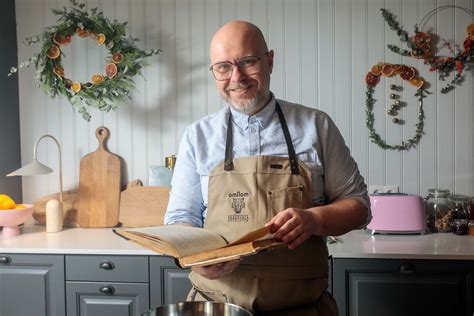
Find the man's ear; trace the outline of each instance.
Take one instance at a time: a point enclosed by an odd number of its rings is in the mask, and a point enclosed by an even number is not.
[[[273,50],[270,50],[267,55],[267,57],[269,72],[271,75],[273,67],[274,52]]]

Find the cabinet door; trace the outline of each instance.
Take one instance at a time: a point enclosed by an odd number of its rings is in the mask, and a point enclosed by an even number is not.
[[[434,260],[356,259],[337,259],[333,260],[333,294],[338,304],[340,315],[362,315],[366,316],[377,315],[409,315],[471,315],[471,290],[470,285],[472,274],[469,268],[469,262]]]
[[[107,316],[135,316],[145,312],[149,309],[148,284],[134,283],[112,283],[90,282],[74,282],[66,281],[67,316],[74,316],[96,315]]]
[[[189,269],[183,270],[177,267],[174,262],[174,259],[167,257],[154,256],[150,258],[150,284],[151,308],[154,308],[158,306],[176,303],[186,301],[186,297],[192,286],[188,278]]]
[[[59,315],[65,315],[64,267],[64,260],[62,255],[32,255],[10,254],[0,254],[0,315],[20,316]]]

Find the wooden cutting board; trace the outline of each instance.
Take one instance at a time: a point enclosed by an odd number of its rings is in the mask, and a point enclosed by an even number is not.
[[[132,227],[142,227],[163,225],[163,220],[166,210],[169,198],[170,189],[166,187],[156,186],[142,186],[142,183],[139,179],[128,183],[126,190],[122,191],[120,199],[120,211],[119,220],[123,226]]]
[[[99,143],[97,150],[83,157],[80,163],[80,173],[78,199],[78,224],[82,227],[113,227],[118,224],[119,214],[120,192],[120,171],[121,173],[120,158],[116,155],[112,154],[107,148],[106,143],[110,133],[108,129],[104,126],[97,128],[95,133]]]
[[[63,197],[63,227],[77,227],[77,203],[78,189],[68,191],[64,191],[62,195]],[[34,202],[34,208],[33,217],[39,224],[46,225],[46,205],[49,200],[53,199],[60,200],[60,193],[53,193],[55,194],[48,195],[39,199]]]

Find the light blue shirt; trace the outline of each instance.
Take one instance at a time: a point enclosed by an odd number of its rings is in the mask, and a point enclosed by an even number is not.
[[[186,130],[180,145],[175,166],[169,203],[164,220],[165,224],[188,223],[201,228],[206,217],[208,200],[208,177],[214,167],[225,158],[225,150],[228,116],[232,114],[233,132],[233,158],[257,155],[288,156],[288,151],[275,106],[275,99],[273,99],[259,112],[251,116],[240,113],[228,106],[191,124]],[[309,167],[312,173],[313,205],[324,205],[339,199],[351,197],[361,201],[369,209],[366,224],[370,221],[371,217],[366,185],[338,129],[328,115],[321,111],[300,105],[278,100],[288,126],[297,157]]]

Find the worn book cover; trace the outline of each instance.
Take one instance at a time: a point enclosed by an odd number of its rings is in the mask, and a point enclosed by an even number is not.
[[[186,226],[171,225],[140,228],[124,228],[114,229],[114,232],[127,239],[153,251],[176,258],[182,268],[198,265],[207,265],[241,258],[241,257],[255,254],[263,250],[272,249],[286,245],[275,239],[270,233],[270,227],[264,227],[246,234],[237,240],[230,242],[223,237],[206,229]]]

